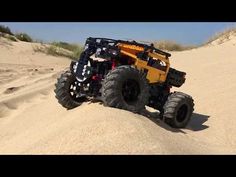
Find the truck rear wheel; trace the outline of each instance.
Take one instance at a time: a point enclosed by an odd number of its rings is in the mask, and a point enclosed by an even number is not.
[[[186,127],[191,118],[192,114],[194,110],[194,103],[192,97],[188,95],[181,92],[173,92],[168,98],[165,104],[164,105],[163,110],[162,117],[165,123],[166,123],[172,127],[177,128],[182,128]]]
[[[103,100],[105,105],[112,107],[123,109],[134,112],[138,112],[144,109],[146,104],[148,103],[149,95],[149,89],[148,82],[146,78],[146,75],[140,71],[130,66],[120,66],[109,72],[104,81],[102,94]]]

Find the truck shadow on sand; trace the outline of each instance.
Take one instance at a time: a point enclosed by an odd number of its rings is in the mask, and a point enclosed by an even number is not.
[[[186,132],[184,130],[199,131],[201,131],[210,127],[207,125],[203,125],[208,119],[210,116],[197,113],[193,113],[193,114],[189,123],[186,128],[182,129],[179,129],[173,128],[166,124],[161,120],[160,121],[159,112],[151,112],[147,110],[145,110],[140,114],[146,117],[153,122],[159,126],[169,131],[175,132],[179,133],[178,132],[186,134]]]
[[[210,127],[207,125],[203,125],[208,119],[210,116],[202,114],[197,113],[193,113],[191,119],[186,128],[182,129],[179,129],[173,128],[168,125],[161,120],[160,121],[159,111],[151,112],[146,109],[140,113],[138,114],[147,118],[159,126],[169,131],[178,133],[182,133],[186,134],[187,133],[183,130],[200,131],[201,131]],[[88,103],[90,104],[94,103],[98,103],[101,105],[103,105],[101,101],[99,100],[89,100]]]

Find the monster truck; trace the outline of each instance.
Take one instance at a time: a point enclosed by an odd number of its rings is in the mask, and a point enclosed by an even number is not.
[[[74,108],[80,105],[89,98],[101,100],[106,106],[127,110],[138,113],[145,109],[145,105],[160,111],[160,118],[166,123],[172,127],[179,128],[184,128],[188,124],[194,109],[194,102],[191,96],[181,92],[170,92],[171,87],[180,87],[185,81],[186,73],[172,68],[170,66],[169,58],[171,54],[155,48],[153,44],[145,44],[134,41],[117,40],[104,38],[95,38],[89,37],[86,41],[84,49],[78,60],[71,60],[70,69],[63,73],[58,79],[54,90],[59,103],[64,107],[68,109]]]

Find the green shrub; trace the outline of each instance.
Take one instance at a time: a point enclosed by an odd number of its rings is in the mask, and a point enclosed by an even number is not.
[[[0,25],[0,32],[5,33],[10,35],[14,35],[13,34],[10,29],[10,28],[6,26]]]
[[[16,38],[22,41],[29,42],[33,42],[32,38],[27,34],[25,33],[17,33],[19,34],[15,34]]]

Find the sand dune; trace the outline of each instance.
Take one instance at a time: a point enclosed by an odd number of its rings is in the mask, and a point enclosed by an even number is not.
[[[77,108],[68,111],[58,104],[53,91],[56,78],[64,69],[69,66],[70,60],[62,57],[55,57],[33,52],[33,47],[38,44],[19,42],[10,42],[0,37],[0,154],[122,154],[236,154],[236,122],[235,118],[236,92],[236,36],[227,41],[220,44],[214,43],[210,45],[187,51],[172,53],[171,62],[173,67],[187,72],[187,79],[185,85],[178,89],[173,87],[173,90],[180,90],[193,96],[195,100],[195,111],[189,124],[186,129],[173,129],[158,120],[158,113],[148,111],[142,115],[135,114],[126,111],[105,107],[101,104],[88,102]]]

